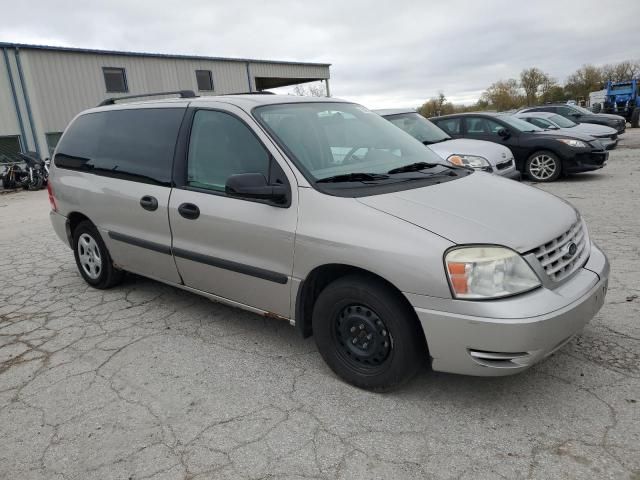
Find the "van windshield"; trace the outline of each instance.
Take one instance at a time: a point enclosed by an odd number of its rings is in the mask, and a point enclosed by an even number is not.
[[[382,181],[396,174],[394,170],[409,166],[411,171],[420,170],[415,166],[425,164],[431,174],[450,172],[451,167],[443,165],[443,160],[417,140],[378,115],[359,105],[335,102],[310,102],[306,103],[278,104],[259,107],[254,110],[256,117],[286,150],[306,176],[316,182],[331,179],[338,179],[342,181],[355,181],[364,180],[369,182]]]

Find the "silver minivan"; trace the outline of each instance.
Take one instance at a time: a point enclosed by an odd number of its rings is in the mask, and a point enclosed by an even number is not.
[[[321,355],[334,372],[357,387],[387,390],[411,378],[428,360],[434,370],[473,375],[505,375],[520,372],[562,347],[600,310],[606,293],[609,267],[606,255],[590,240],[584,220],[572,205],[543,191],[489,174],[448,164],[409,135],[361,105],[333,99],[267,95],[242,95],[198,98],[184,92],[180,98],[105,105],[79,114],[68,126],[56,148],[49,186],[52,225],[60,238],[72,248],[79,272],[88,284],[101,289],[115,286],[127,270],[252,312],[290,322],[305,337],[313,335]]]

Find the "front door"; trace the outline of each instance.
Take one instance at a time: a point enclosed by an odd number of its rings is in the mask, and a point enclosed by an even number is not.
[[[465,116],[465,138],[488,141],[501,144],[509,148],[514,155],[519,170],[521,163],[523,154],[519,143],[518,132],[509,126],[497,121],[483,117]],[[498,134],[501,129],[509,130],[509,135],[505,137]]]
[[[178,269],[185,285],[246,305],[290,318],[290,289],[293,260],[294,239],[297,220],[297,187],[293,174],[265,134],[250,127],[256,123],[240,109],[222,104],[220,110],[200,109],[194,112],[183,173],[177,172],[179,186],[172,191],[169,207],[169,216],[173,237],[172,249]],[[232,175],[241,173],[262,173],[270,182],[288,184],[291,191],[291,202],[287,207],[263,201],[247,200],[228,196],[225,192],[226,181]]]

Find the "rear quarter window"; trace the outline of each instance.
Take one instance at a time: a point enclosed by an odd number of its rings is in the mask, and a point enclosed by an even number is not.
[[[179,129],[184,113],[184,108],[165,108],[161,109],[138,109],[116,110],[86,114],[79,117],[72,123],[58,144],[54,160],[56,167],[84,171],[99,175],[121,178],[127,180],[165,185],[169,185],[171,181],[172,160]]]

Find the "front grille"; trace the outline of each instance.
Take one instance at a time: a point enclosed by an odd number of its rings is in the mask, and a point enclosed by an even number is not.
[[[566,278],[583,265],[589,254],[589,247],[586,229],[580,218],[568,231],[558,237],[534,250],[534,254],[549,277],[556,282]],[[568,251],[572,243],[576,245],[576,249],[574,254],[570,255]]]
[[[496,168],[499,170],[503,170],[510,167],[514,161],[511,159],[501,163],[497,163]]]

